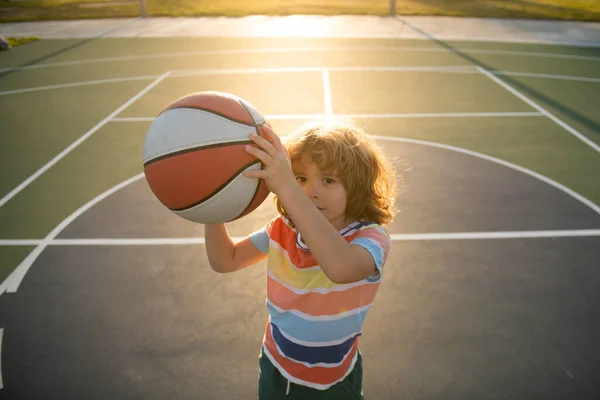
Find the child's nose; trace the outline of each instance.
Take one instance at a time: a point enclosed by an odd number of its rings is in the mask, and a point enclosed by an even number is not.
[[[319,196],[319,191],[318,184],[314,182],[309,182],[304,186],[305,190],[305,192],[309,197],[314,198],[318,198]]]

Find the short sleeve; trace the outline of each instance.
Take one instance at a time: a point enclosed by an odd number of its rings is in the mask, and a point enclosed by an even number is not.
[[[271,229],[273,224],[276,218],[268,223],[262,228],[256,231],[249,235],[251,241],[257,249],[264,253],[268,253],[270,239],[270,235]]]
[[[382,227],[378,225],[375,225],[364,229],[349,243],[352,245],[357,245],[366,249],[372,256],[377,269],[380,274],[383,272],[383,267],[387,259],[391,244],[391,240],[389,236]]]
[[[254,246],[263,253],[268,253],[269,243],[269,236],[266,229],[268,228],[264,227],[257,231],[256,231],[249,235],[249,237]]]

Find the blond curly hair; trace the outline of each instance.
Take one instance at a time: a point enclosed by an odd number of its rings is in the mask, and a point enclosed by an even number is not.
[[[307,157],[318,166],[321,171],[334,174],[339,177],[347,195],[347,201],[345,215],[351,221],[365,220],[385,225],[392,221],[396,213],[395,207],[396,189],[396,171],[380,147],[374,143],[363,130],[349,122],[337,123],[321,123],[308,125],[290,135],[284,140],[284,144],[289,153],[293,171],[302,158]],[[275,202],[278,212],[294,225],[279,199],[275,196]]]

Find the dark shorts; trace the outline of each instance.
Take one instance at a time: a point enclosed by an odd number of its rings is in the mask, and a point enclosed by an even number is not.
[[[258,400],[299,400],[303,399],[310,400],[364,400],[362,393],[362,357],[359,350],[355,365],[350,374],[342,381],[325,390],[320,390],[289,382],[289,393],[285,394],[288,388],[288,381],[271,362],[262,349],[259,358],[259,365]]]

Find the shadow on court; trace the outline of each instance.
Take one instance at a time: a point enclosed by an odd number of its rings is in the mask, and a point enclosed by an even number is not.
[[[257,360],[267,318],[265,303],[265,262],[230,275],[218,275],[209,268],[203,244],[173,245],[50,245],[34,264],[16,294],[0,296],[0,315],[4,328],[2,367],[5,388],[3,399],[126,399],[198,399],[255,398],[258,372]],[[600,238],[565,238],[426,240],[405,236],[394,241],[381,288],[360,340],[365,365],[364,388],[366,399],[418,399],[481,398],[508,399],[559,398],[594,399],[600,395],[600,339],[597,334],[600,329],[600,271],[595,266]],[[383,142],[389,155],[400,158],[411,168],[403,174],[398,201],[401,214],[388,228],[390,234],[556,230],[599,228],[600,216],[562,191],[517,171],[478,158],[438,148],[402,142]],[[203,226],[184,221],[164,209],[155,199],[142,178],[97,204],[61,232],[60,239],[171,238],[203,237]],[[243,236],[260,227],[276,214],[269,200],[248,217],[230,224],[231,236]]]
[[[541,103],[545,109],[557,110],[562,114],[586,127],[592,135],[600,136],[600,124],[596,121],[584,115],[580,112],[570,107],[518,80],[506,75],[501,75],[499,79],[520,92],[537,103]],[[466,53],[468,50],[463,51],[454,46],[446,41],[438,39],[402,19],[398,18],[399,21],[409,26],[424,37],[426,37],[443,48],[467,61],[468,63],[482,68],[489,72],[497,71],[497,69],[485,63],[476,57]],[[592,54],[596,55],[595,50]]]

